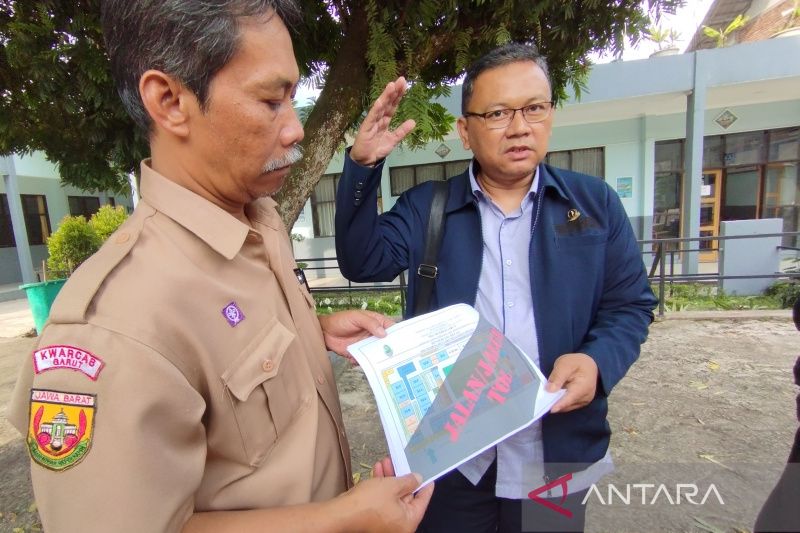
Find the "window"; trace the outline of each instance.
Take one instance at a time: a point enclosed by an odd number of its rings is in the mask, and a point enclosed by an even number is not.
[[[449,162],[400,167],[394,167],[390,169],[390,173],[391,195],[398,196],[407,190],[419,184],[429,181],[442,181],[450,177],[463,173],[468,167],[471,159]]]
[[[29,245],[42,245],[46,243],[46,239],[50,236],[51,231],[45,195],[20,195],[23,213],[27,230]],[[16,247],[7,195],[1,193],[0,198],[0,247]]]
[[[100,199],[96,197],[82,196],[68,196],[69,210],[71,215],[76,216],[84,216],[85,219],[89,220],[93,214],[94,214],[100,209]]]
[[[315,187],[310,197],[311,201],[314,237],[329,237],[334,236],[335,232],[335,197],[341,173],[323,175]],[[377,206],[378,212],[382,212],[381,190],[379,186],[377,191],[378,195]]]
[[[703,138],[703,169],[714,169],[724,167],[723,158],[723,136],[708,136]]]
[[[42,245],[46,243],[46,239],[50,236],[51,230],[47,207],[46,199],[44,195],[20,195],[27,231],[28,239],[30,245]]]
[[[12,224],[8,201],[6,194],[0,194],[0,247],[11,247],[15,246]]]
[[[758,164],[763,163],[765,159],[764,155],[765,136],[765,132],[749,132],[745,133],[726,135],[725,140],[724,162],[726,167],[732,166]]]
[[[334,235],[335,196],[341,174],[327,174],[322,176],[311,194],[311,201],[314,235],[316,237],[329,237]]]
[[[783,218],[783,232],[795,232],[800,230],[800,127],[769,131],[769,137],[768,164],[766,168],[764,187],[764,197],[761,216],[765,218]],[[800,236],[788,236],[783,238],[782,246],[800,246]]]
[[[545,162],[552,166],[598,177],[604,179],[604,147],[591,148],[551,152],[546,155]]]
[[[660,141],[655,143],[655,172],[683,172],[683,157],[684,140],[671,140],[669,141]]]
[[[680,229],[681,201],[681,183],[683,174],[684,146],[684,140],[676,140],[660,141],[655,143],[655,173],[654,196],[653,239],[679,237]],[[678,244],[670,244],[668,249],[677,249]]]
[[[800,160],[800,128],[789,128],[791,129],[775,130],[769,132],[769,149],[768,158],[769,162]]]

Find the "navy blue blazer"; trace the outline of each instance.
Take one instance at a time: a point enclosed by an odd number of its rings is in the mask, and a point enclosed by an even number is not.
[[[617,194],[601,179],[540,164],[536,210],[542,202],[539,214],[533,217],[529,255],[532,300],[534,309],[541,370],[547,377],[559,355],[575,352],[589,354],[597,364],[600,378],[595,399],[587,406],[567,413],[549,414],[542,419],[544,458],[549,479],[578,470],[601,459],[607,451],[611,432],[607,420],[607,396],[638,357],[656,306],[632,227]],[[406,315],[413,309],[417,267],[421,261],[433,189],[431,183],[423,183],[403,193],[390,211],[377,215],[376,206],[382,163],[373,168],[361,167],[347,156],[337,193],[335,221],[337,258],[342,275],[355,282],[389,281],[408,268],[409,282]],[[481,221],[467,172],[448,179],[449,195],[445,212],[444,232],[437,263],[439,270],[432,299],[432,310],[457,303],[475,304],[483,256]]]

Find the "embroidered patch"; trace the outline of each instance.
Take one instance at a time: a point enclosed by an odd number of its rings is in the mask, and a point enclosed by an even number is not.
[[[73,346],[63,345],[53,345],[37,350],[33,352],[33,362],[35,373],[39,374],[48,370],[59,369],[66,369],[81,372],[91,379],[96,381],[100,372],[104,366],[104,362],[100,358],[89,352]]]
[[[55,471],[63,471],[78,464],[88,453],[92,442],[96,405],[96,395],[85,394],[36,389],[31,389],[31,399],[27,443],[32,460],[43,467]]]
[[[231,327],[234,327],[244,320],[245,316],[235,302],[232,302],[223,308],[222,313],[228,322]]]

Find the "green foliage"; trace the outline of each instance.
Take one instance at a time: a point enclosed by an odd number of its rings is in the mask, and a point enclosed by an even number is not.
[[[725,28],[714,28],[703,25],[703,31],[705,35],[715,40],[716,47],[720,48],[725,46],[729,35],[746,24],[749,19],[744,14],[740,14]]]
[[[126,220],[128,215],[122,206],[114,207],[107,205],[101,207],[88,221],[82,216],[67,216],[61,221],[57,230],[48,238],[47,243],[49,255],[47,266],[50,272],[50,277],[67,277],[87,259],[98,250],[104,241]]]
[[[51,277],[63,278],[69,275],[84,261],[99,249],[102,242],[94,229],[83,216],[67,216],[61,221],[57,231],[50,236],[47,241],[49,256],[47,264]]]
[[[800,0],[794,0],[793,5],[789,13],[785,27],[787,29],[795,27],[800,25]]]
[[[100,0],[75,0],[67,2],[37,2],[17,0],[0,2],[0,88],[0,153],[43,151],[49,160],[57,164],[64,182],[88,191],[111,190],[118,193],[128,193],[126,174],[137,169],[139,160],[147,154],[146,140],[137,132],[122,106],[112,82],[99,24]]]
[[[652,24],[645,32],[645,37],[653,42],[657,45],[659,50],[665,49],[674,46],[680,35],[674,28],[663,28]]]
[[[745,310],[778,309],[782,307],[778,298],[767,291],[766,295],[752,296],[743,296],[729,295],[718,289],[716,285],[710,285],[694,283],[674,283],[667,286],[665,292],[665,308],[668,312],[710,310]],[[658,288],[657,284],[653,284],[653,291],[658,296]]]
[[[398,317],[402,315],[402,299],[399,291],[373,292],[350,292],[342,291],[316,292],[312,293],[315,300],[318,314],[328,314],[338,311],[350,309],[365,309],[375,311],[388,316]]]
[[[800,299],[800,282],[796,281],[779,281],[770,286],[766,291],[766,295],[777,298],[780,302],[781,308],[791,308],[798,299]]]
[[[470,62],[498,44],[512,40],[536,44],[549,61],[555,100],[565,101],[570,86],[577,97],[583,91],[590,66],[588,54],[608,50],[620,54],[626,38],[635,44],[660,11],[672,11],[684,0],[621,0],[613,3],[588,0],[579,4],[557,0],[522,1],[516,0],[420,0],[413,2],[390,0],[299,0],[303,20],[295,27],[294,48],[303,77],[322,91],[315,106],[304,117],[306,155],[277,196],[287,228],[291,226],[346,133],[358,124],[370,104],[387,82],[403,74],[413,85],[397,113],[397,119],[414,118],[419,125],[406,142],[413,148],[448,134],[454,118],[435,99],[446,94]],[[99,23],[100,0],[45,1],[0,0],[0,154],[40,150],[57,165],[64,181],[87,191],[100,190],[128,191],[126,175],[135,171],[148,152],[147,140],[124,112],[111,79]]]
[[[101,242],[104,242],[127,218],[127,213],[124,207],[120,206],[114,207],[110,205],[104,205],[91,217],[89,224],[92,226]]]

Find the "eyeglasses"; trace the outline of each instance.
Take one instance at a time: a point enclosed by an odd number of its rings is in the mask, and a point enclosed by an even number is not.
[[[476,113],[470,112],[464,113],[464,117],[479,117],[483,119],[485,124],[488,129],[500,129],[505,128],[511,124],[517,111],[521,111],[521,113],[526,122],[532,124],[544,121],[550,114],[553,108],[553,101],[544,101],[535,103],[519,108],[509,108],[493,110],[485,113]]]

